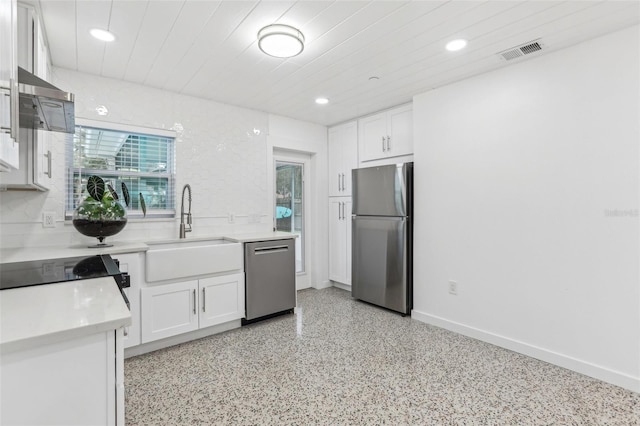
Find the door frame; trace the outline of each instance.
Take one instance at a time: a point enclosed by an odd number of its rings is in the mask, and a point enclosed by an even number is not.
[[[300,273],[296,272],[296,290],[306,289],[311,287],[311,265],[310,260],[312,256],[310,240],[311,241],[310,235],[313,228],[310,224],[312,219],[311,190],[311,166],[312,154],[310,153],[274,148],[271,169],[272,178],[270,179],[271,183],[271,210],[273,217],[273,222],[272,227],[275,228],[275,218],[276,204],[275,197],[276,187],[275,189],[276,175],[275,170],[277,162],[295,163],[303,165],[303,204],[304,264],[304,272]]]

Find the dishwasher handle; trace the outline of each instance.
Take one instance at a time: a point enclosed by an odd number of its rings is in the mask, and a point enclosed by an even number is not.
[[[289,247],[286,245],[280,245],[276,246],[264,247],[259,247],[254,249],[254,255],[269,254],[281,252],[285,252],[289,250]]]

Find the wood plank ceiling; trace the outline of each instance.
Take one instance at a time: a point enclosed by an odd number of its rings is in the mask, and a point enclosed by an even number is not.
[[[527,59],[506,62],[496,53],[539,38],[545,48],[531,57],[548,53],[640,22],[640,1],[269,1],[139,0],[34,0],[41,12],[54,66],[126,81],[327,125],[331,125],[412,100],[412,96],[452,82]],[[284,23],[299,28],[306,38],[305,49],[299,56],[288,59],[270,58],[258,49],[256,36],[259,29],[271,23]],[[89,35],[90,28],[108,29],[118,37],[114,43],[99,42]],[[447,52],[443,45],[455,38],[468,39],[469,46],[460,52]],[[323,106],[316,105],[313,100],[319,96],[330,98],[330,104]]]

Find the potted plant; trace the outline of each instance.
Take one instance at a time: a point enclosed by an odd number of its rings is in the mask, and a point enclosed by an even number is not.
[[[99,176],[92,175],[88,178],[86,188],[89,194],[74,211],[72,222],[74,226],[81,234],[98,238],[99,243],[93,247],[109,247],[113,245],[104,243],[105,238],[119,233],[125,226],[127,222],[127,213],[125,207],[119,202],[120,198],[112,185],[108,184]],[[121,185],[122,197],[127,207],[131,204],[127,185],[122,181]],[[143,196],[139,194],[140,205],[144,216],[146,216],[146,206]]]

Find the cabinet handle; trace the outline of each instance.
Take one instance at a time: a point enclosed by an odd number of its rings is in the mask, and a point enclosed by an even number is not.
[[[390,145],[390,136],[387,136],[387,151],[390,151],[391,150]]]
[[[345,175],[343,172],[342,177],[342,191],[346,190],[345,189]]]
[[[346,219],[345,218],[345,211],[344,206],[345,208],[345,203],[343,202],[341,203],[342,215],[342,220]]]
[[[123,327],[123,333],[124,337],[127,337],[128,335],[128,331],[129,327]]]
[[[47,158],[47,162],[48,166],[47,171],[45,174],[50,178],[52,178],[52,156],[51,151],[47,151],[47,153],[43,155]]]
[[[386,151],[385,144],[385,138],[383,135],[382,140],[382,147],[384,153]]]
[[[205,292],[206,288],[203,288],[202,291],[202,298],[203,296],[202,305],[202,311],[205,312],[206,312],[206,296]]]
[[[195,316],[196,312],[196,291],[194,288],[193,293],[193,313]]]
[[[338,191],[342,190],[341,189],[340,180],[340,173],[336,174],[338,175]]]

